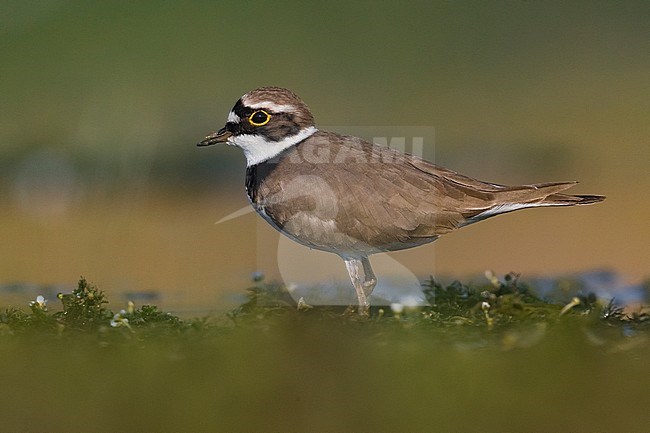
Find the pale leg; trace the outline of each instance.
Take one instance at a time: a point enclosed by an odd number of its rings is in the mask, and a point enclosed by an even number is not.
[[[364,292],[367,298],[369,298],[376,285],[377,280],[372,268],[368,257],[362,257],[362,261],[364,272]]]
[[[346,257],[344,260],[352,283],[355,289],[358,301],[358,314],[361,315],[368,316],[370,305],[368,299],[376,284],[376,278],[367,257],[355,258]],[[362,279],[361,272],[362,268],[364,274]]]

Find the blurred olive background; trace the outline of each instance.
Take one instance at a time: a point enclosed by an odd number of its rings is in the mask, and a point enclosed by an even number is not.
[[[215,226],[214,222],[247,205],[243,184],[245,160],[233,147],[198,149],[193,144],[222,125],[229,110],[242,93],[261,85],[290,87],[310,105],[319,124],[349,127],[390,126],[408,136],[411,126],[435,128],[435,137],[425,139],[425,155],[438,163],[477,178],[504,183],[580,180],[573,192],[607,194],[605,203],[589,207],[524,211],[468,227],[428,246],[391,255],[415,273],[466,276],[492,269],[499,274],[513,270],[529,275],[552,275],[606,268],[635,282],[647,276],[650,251],[649,86],[650,54],[649,5],[648,1],[608,2],[241,2],[235,1],[141,2],[13,1],[0,2],[0,283],[66,284],[83,274],[114,298],[125,291],[159,291],[170,306],[218,306],[220,294],[245,288],[254,270],[275,276],[273,246],[261,254],[262,240],[276,235],[251,214]]]

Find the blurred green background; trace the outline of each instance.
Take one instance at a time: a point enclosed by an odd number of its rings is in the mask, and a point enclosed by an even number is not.
[[[523,211],[473,225],[427,246],[390,255],[415,274],[467,278],[492,268],[499,276],[514,269],[528,278],[610,268],[631,285],[649,277],[650,102],[650,3],[646,1],[502,2],[293,2],[191,1],[108,2],[0,0],[0,289],[0,308],[10,303],[25,307],[32,295],[18,289],[32,284],[56,306],[54,296],[41,292],[44,284],[72,288],[80,274],[102,287],[117,312],[128,298],[188,313],[228,307],[228,293],[242,292],[254,270],[278,278],[278,234],[253,213],[216,225],[216,221],[248,205],[243,186],[245,159],[236,148],[195,148],[196,142],[222,125],[231,106],[247,90],[266,85],[288,86],[310,104],[318,124],[364,135],[377,129],[408,137],[424,130],[426,158],[474,177],[504,184],[580,180],[574,192],[608,195],[606,202],[590,207]],[[627,328],[595,328],[616,338],[551,319],[541,333],[521,326],[504,336],[523,343],[506,353],[499,335],[480,327],[384,327],[373,321],[298,319],[263,321],[254,327],[224,325],[217,334],[191,332],[146,338],[140,331],[101,328],[97,335],[14,337],[6,327],[0,328],[0,430],[17,431],[641,431],[647,428],[647,336]],[[329,272],[345,281],[343,265],[300,247],[296,270]],[[377,274],[386,281],[390,268]]]
[[[650,42],[648,1],[606,2],[288,2],[192,1],[104,2],[0,1],[0,283],[62,284],[75,281],[80,273],[101,286],[114,299],[123,291],[155,291],[164,294],[164,303],[184,307],[220,305],[220,293],[244,288],[254,270],[276,275],[273,258],[257,251],[278,236],[251,214],[219,225],[212,223],[248,204],[243,187],[244,155],[231,147],[199,149],[193,145],[206,134],[222,126],[230,108],[245,91],[268,84],[292,88],[311,106],[319,125],[395,127],[396,132],[418,126],[435,128],[435,137],[425,139],[425,156],[443,165],[480,179],[507,184],[580,179],[576,192],[608,195],[606,202],[586,208],[542,209],[512,214],[463,229],[428,246],[392,255],[418,275],[470,276],[491,268],[500,274],[513,270],[529,275],[551,275],[603,268],[614,270],[633,282],[648,276],[650,242],[649,99]]]

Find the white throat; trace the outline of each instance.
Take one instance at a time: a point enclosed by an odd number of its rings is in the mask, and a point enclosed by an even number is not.
[[[246,157],[248,167],[255,165],[273,158],[286,149],[299,143],[312,135],[318,131],[314,126],[310,126],[301,130],[296,134],[285,138],[277,142],[268,140],[264,136],[249,134],[245,134],[228,137],[228,144],[236,146],[242,149]]]

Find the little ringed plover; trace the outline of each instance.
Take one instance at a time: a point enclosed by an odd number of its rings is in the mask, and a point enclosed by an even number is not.
[[[601,202],[605,197],[597,195],[572,195],[561,193],[577,182],[556,182],[514,186],[508,186],[480,181],[436,165],[418,157],[356,138],[318,129],[308,106],[290,90],[276,87],[265,87],[250,91],[240,98],[229,113],[224,127],[203,139],[198,145],[203,146],[225,143],[242,149],[247,160],[246,192],[254,209],[277,230],[297,242],[309,247],[337,254],[343,259],[356,293],[359,314],[368,315],[370,305],[368,299],[377,281],[368,257],[375,253],[407,249],[431,242],[446,233],[493,216],[521,209],[548,206],[570,206]]]

